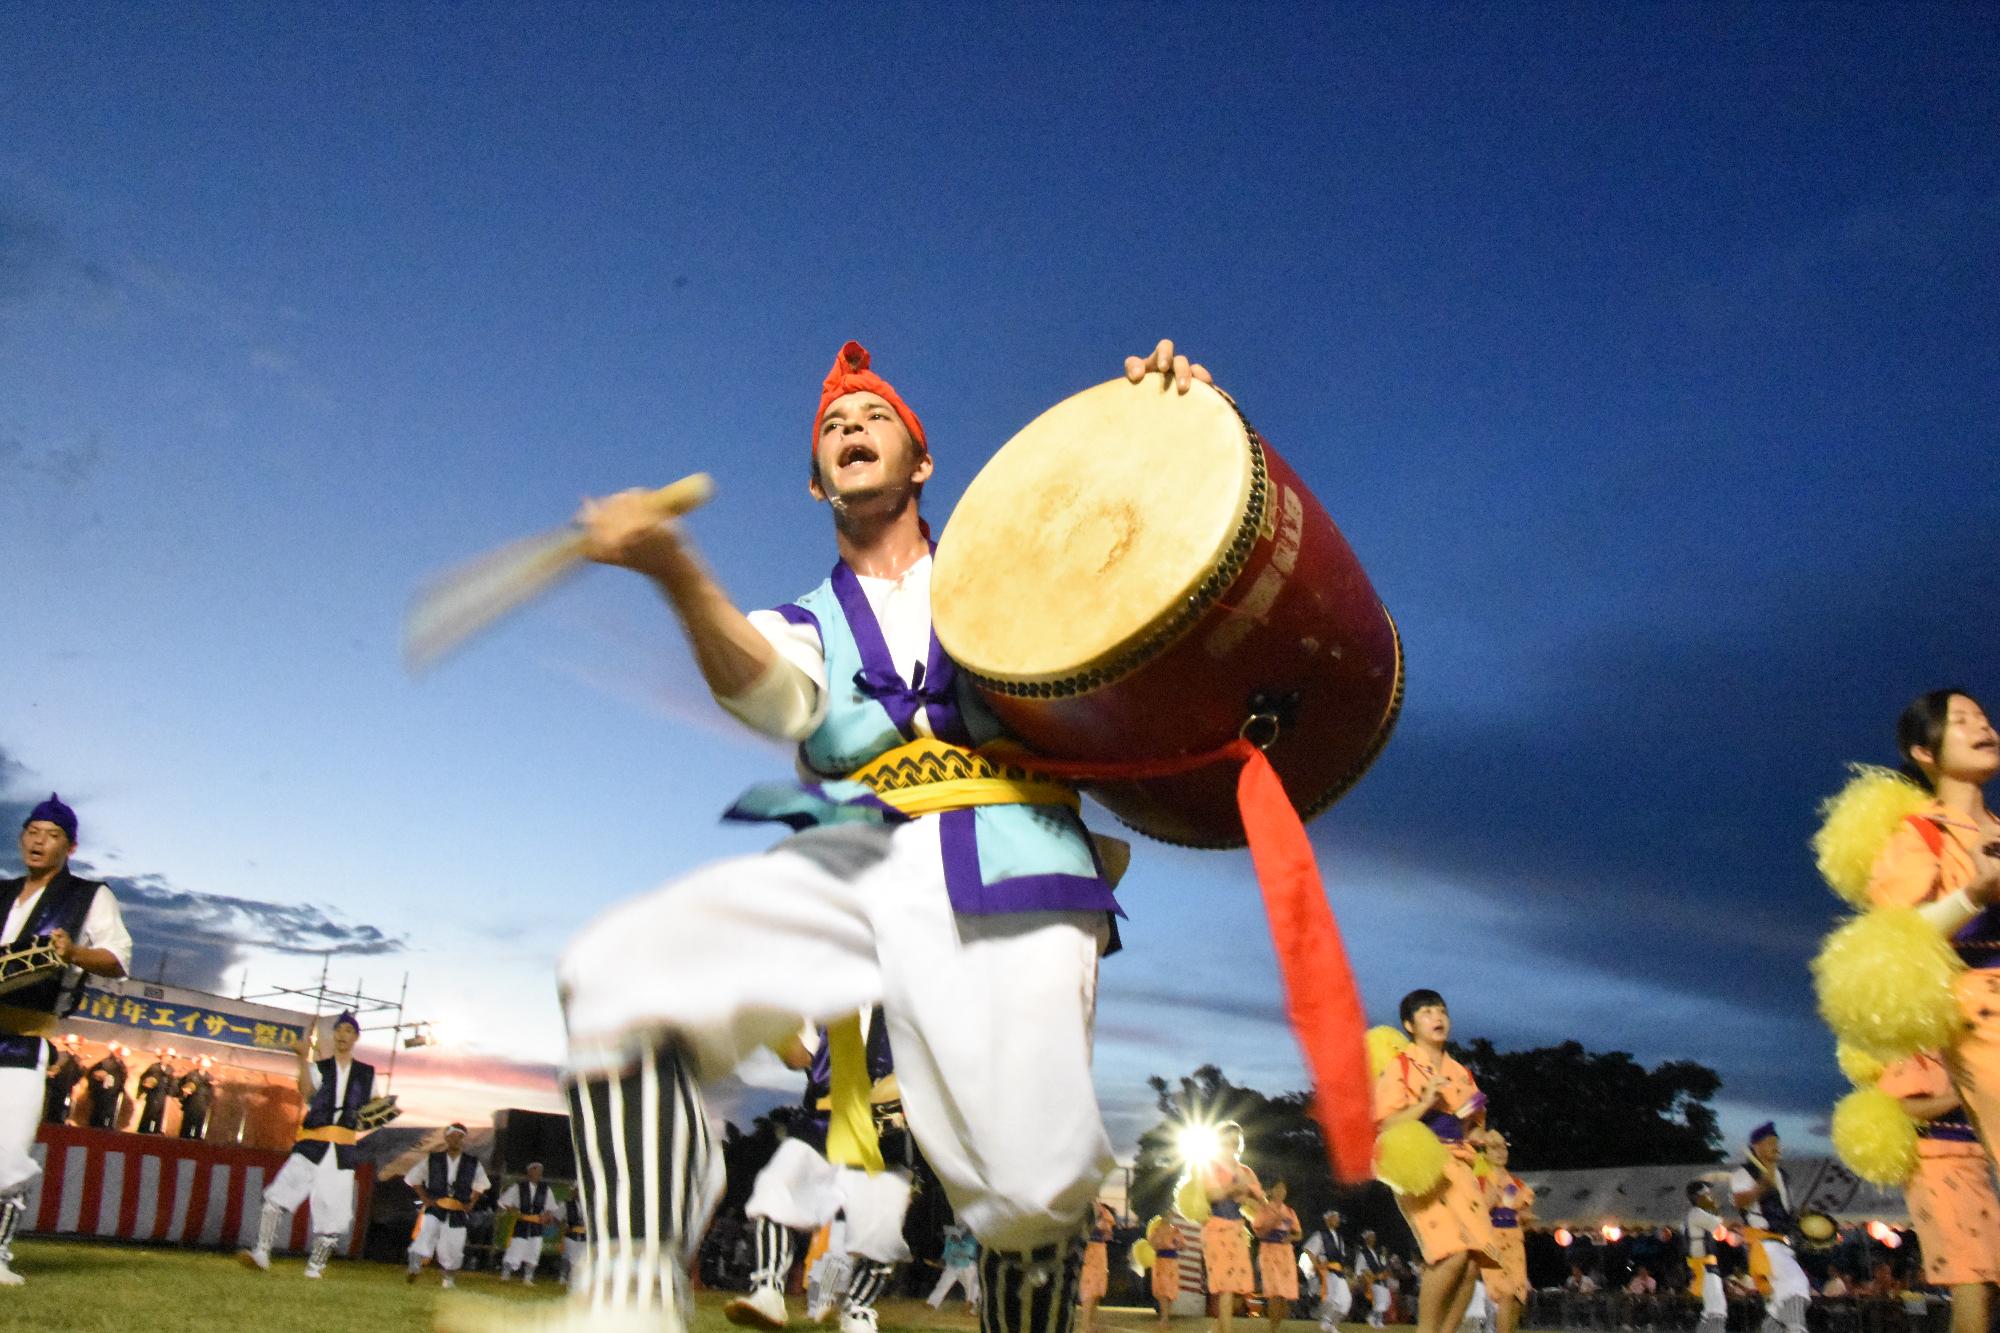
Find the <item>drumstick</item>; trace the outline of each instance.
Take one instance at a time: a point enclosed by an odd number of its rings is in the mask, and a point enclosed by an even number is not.
[[[574,523],[511,543],[439,574],[415,593],[405,619],[403,653],[407,671],[420,675],[498,619],[582,569],[585,535]],[[662,519],[684,514],[706,502],[714,492],[711,476],[698,472],[654,492],[651,498]]]

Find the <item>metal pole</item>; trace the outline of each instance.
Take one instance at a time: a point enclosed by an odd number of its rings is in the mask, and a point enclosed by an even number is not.
[[[393,1083],[398,1055],[401,1044],[401,1032],[408,987],[409,975],[406,970],[403,980],[401,992],[396,1006],[396,1021],[392,1031],[391,1051],[385,1081],[385,1093],[393,1092]]]

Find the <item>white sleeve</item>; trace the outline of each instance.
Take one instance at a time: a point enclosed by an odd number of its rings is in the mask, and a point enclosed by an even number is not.
[[[1303,1247],[1304,1252],[1318,1258],[1323,1258],[1325,1246],[1323,1233],[1315,1232],[1305,1243]]]
[[[405,1182],[414,1188],[426,1188],[428,1183],[428,1157],[420,1157],[404,1178]]]
[[[316,1093],[321,1086],[323,1081],[317,1061],[308,1062],[307,1071],[310,1085]]]
[[[1962,889],[1917,907],[1918,914],[1941,933],[1947,936],[1953,935],[1983,910],[1973,903],[1966,891]]]
[[[78,945],[85,948],[104,949],[112,953],[128,975],[132,965],[132,941],[122,918],[122,914],[115,897],[107,887],[100,886],[93,897],[79,932]]]
[[[811,624],[793,625],[775,611],[759,610],[748,613],[749,622],[775,648],[779,659],[747,690],[732,696],[715,696],[721,707],[753,729],[779,739],[798,741],[811,734],[826,717],[826,689],[824,655],[816,628]]]
[[[491,1188],[491,1183],[482,1163],[475,1159],[475,1172],[472,1184],[473,1190],[481,1193],[485,1192]]]
[[[1729,1180],[1729,1186],[1732,1196],[1738,1194],[1752,1191],[1758,1189],[1758,1184],[1746,1168],[1739,1168],[1734,1171]]]
[[[501,1194],[496,1202],[496,1207],[501,1211],[519,1211],[521,1205],[520,1194],[520,1186],[517,1184],[508,1186]]]

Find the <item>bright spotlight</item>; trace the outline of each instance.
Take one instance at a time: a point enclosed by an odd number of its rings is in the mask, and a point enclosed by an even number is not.
[[[1184,1124],[1177,1132],[1175,1139],[1177,1150],[1183,1162],[1192,1165],[1201,1165],[1214,1160],[1220,1155],[1221,1145],[1219,1136],[1212,1125],[1197,1123]]]
[[[1623,1233],[1621,1228],[1613,1224],[1605,1224],[1601,1229],[1601,1235],[1606,1242],[1615,1242],[1619,1240]]]
[[[1567,1248],[1575,1238],[1568,1228],[1558,1228],[1554,1233],[1553,1238],[1559,1246]]]

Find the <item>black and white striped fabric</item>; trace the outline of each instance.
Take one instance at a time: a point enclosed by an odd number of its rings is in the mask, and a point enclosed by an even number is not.
[[[752,1276],[753,1287],[773,1287],[783,1292],[792,1262],[794,1239],[790,1229],[767,1218],[756,1219],[755,1266]]]
[[[568,1085],[572,1137],[589,1228],[588,1299],[595,1310],[653,1309],[682,1301],[679,1283],[689,1239],[697,1230],[713,1146],[699,1089],[686,1059],[672,1046],[644,1049],[631,1068],[615,1076],[578,1076]]]
[[[4,1201],[0,1201],[0,1263],[10,1263],[12,1258],[12,1245],[24,1208],[24,1202],[18,1194],[8,1196]]]
[[[855,1256],[853,1271],[843,1303],[843,1309],[850,1312],[872,1309],[894,1271],[895,1265]]]
[[[1070,1333],[1077,1297],[1084,1243],[1080,1235],[1070,1241],[1024,1253],[1006,1253],[982,1247],[979,1264],[981,1333]]]

